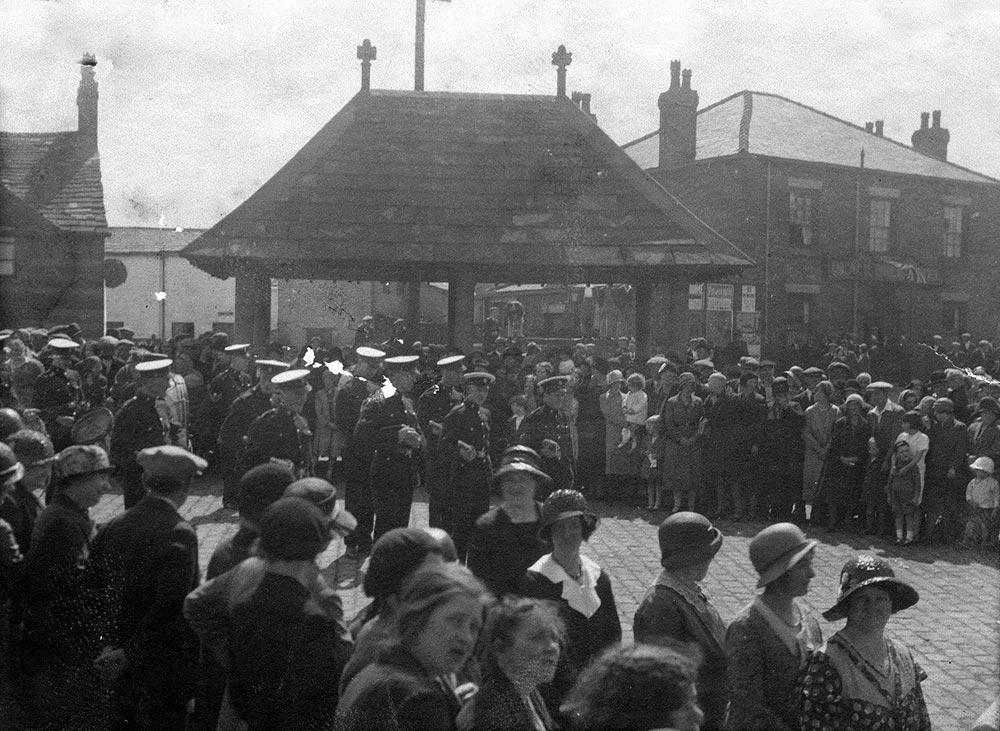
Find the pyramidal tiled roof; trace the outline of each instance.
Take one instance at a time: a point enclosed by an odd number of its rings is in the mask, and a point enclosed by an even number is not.
[[[951,163],[945,162],[916,151],[911,146],[867,132],[864,128],[778,95],[751,91],[742,91],[698,111],[697,122],[696,159],[701,160],[744,152],[771,157],[852,167],[859,167],[862,148],[865,154],[865,167],[897,174],[914,175],[977,183],[996,184],[1000,181]],[[658,133],[654,131],[622,147],[644,170],[658,166]]]
[[[533,272],[601,273],[683,267],[736,268],[753,265],[747,256],[688,209],[664,187],[639,168],[590,117],[568,99],[553,96],[371,90],[358,93],[286,165],[247,200],[185,248],[184,256],[211,273],[226,277],[247,261],[314,272],[373,266],[439,279],[443,269],[474,268],[505,279],[496,267],[513,267]]]
[[[34,208],[49,221],[65,231],[102,231],[107,228],[99,158],[96,143],[82,138],[76,130],[67,132],[33,133],[0,132],[0,183],[28,205]]]

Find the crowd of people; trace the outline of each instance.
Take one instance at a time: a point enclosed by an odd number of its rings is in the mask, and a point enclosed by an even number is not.
[[[997,539],[1000,385],[988,373],[949,367],[901,385],[874,379],[838,344],[828,362],[779,365],[740,354],[732,365],[715,364],[708,342],[694,338],[686,351],[637,359],[628,341],[608,354],[582,342],[550,351],[502,340],[470,353],[407,342],[402,326],[378,344],[365,332],[348,352],[314,343],[292,354],[277,344],[258,350],[217,333],[144,347],[120,330],[88,343],[71,324],[46,331],[4,331],[0,419],[0,598],[4,611],[0,654],[17,724],[27,728],[536,728],[930,728],[919,684],[924,675],[906,647],[883,636],[888,617],[917,603],[917,593],[883,559],[861,554],[843,566],[838,601],[823,616],[848,623],[824,643],[817,623],[795,600],[808,592],[816,543],[802,531],[821,527],[883,533],[900,544],[944,540],[985,547]],[[635,612],[632,647],[625,647],[610,575],[582,546],[600,527],[593,500],[645,501],[646,510],[669,512],[658,528],[662,572]],[[724,539],[712,519],[764,521],[749,550],[762,592],[728,628],[700,588]],[[180,513],[195,477],[208,470],[222,480],[224,508],[237,513],[239,529],[217,547],[202,577],[196,532]],[[323,578],[316,559],[341,537],[348,557],[367,561],[363,587],[372,602],[348,622],[336,592]],[[114,486],[123,492],[125,512],[98,528],[88,512]],[[412,501],[420,488],[427,493],[429,528],[409,527]]]

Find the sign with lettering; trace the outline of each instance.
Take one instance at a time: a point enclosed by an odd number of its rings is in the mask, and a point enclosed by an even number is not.
[[[741,293],[741,312],[756,312],[756,287],[753,285],[743,285]]]
[[[706,309],[712,311],[730,311],[733,309],[734,291],[734,285],[708,283],[706,286],[707,291],[706,304]]]
[[[688,309],[692,311],[700,311],[704,309],[704,284],[689,284]]]

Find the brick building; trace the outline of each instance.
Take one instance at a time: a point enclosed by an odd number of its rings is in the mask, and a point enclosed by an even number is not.
[[[758,264],[736,280],[691,284],[687,324],[693,334],[700,329],[721,344],[736,327],[751,344],[762,336],[766,350],[777,350],[790,342],[844,332],[923,338],[937,332],[949,337],[968,329],[985,337],[1000,337],[996,306],[1000,292],[1000,181],[946,161],[949,131],[941,125],[940,112],[924,113],[909,145],[882,136],[882,121],[858,126],[775,94],[742,91],[700,110],[688,71],[672,62],[670,88],[659,97],[660,128],[622,147],[639,165],[673,189],[704,220],[753,257]]]
[[[0,132],[0,314],[1,325],[43,327],[77,321],[88,338],[104,334],[104,244],[107,232],[97,135],[98,89],[94,75],[95,59],[88,55],[80,62],[81,76],[77,98],[78,120],[77,130],[53,132]]]

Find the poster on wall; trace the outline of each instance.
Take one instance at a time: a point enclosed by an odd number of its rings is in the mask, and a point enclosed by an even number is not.
[[[705,288],[705,284],[689,284],[688,307],[688,311],[696,311],[701,312],[704,308]]]
[[[738,312],[736,315],[735,329],[740,332],[747,346],[749,355],[757,358],[761,357],[762,340],[760,327],[761,323],[760,313],[756,312]]]
[[[707,293],[706,302],[706,309],[710,311],[732,311],[733,307],[734,293],[734,285],[708,283],[706,286]]]
[[[743,285],[741,292],[741,311],[745,313],[752,313],[756,311],[756,287],[753,285]]]

